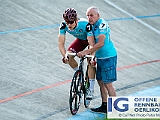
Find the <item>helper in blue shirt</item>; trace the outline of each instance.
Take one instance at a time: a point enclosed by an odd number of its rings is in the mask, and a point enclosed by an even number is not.
[[[103,45],[104,43],[104,45],[96,51],[96,57],[99,59],[101,59],[113,57],[117,55],[117,53],[112,41],[110,35],[110,29],[108,24],[103,18],[99,18],[97,22],[92,26],[94,26],[93,31],[95,38],[95,42],[98,43],[99,37],[98,39],[99,35],[104,35],[105,37]]]
[[[82,51],[77,54],[79,57],[83,57],[84,55],[89,54],[93,52],[96,52],[97,63],[96,78],[100,87],[100,89],[102,100],[102,104],[100,107],[96,108],[91,108],[92,111],[96,112],[100,112],[107,113],[107,99],[108,95],[111,96],[116,96],[116,93],[112,83],[113,82],[117,80],[116,70],[117,58],[117,53],[113,43],[110,36],[110,29],[108,24],[104,19],[100,18],[100,16],[98,8],[94,7],[90,7],[89,9],[88,7],[86,14],[88,18],[89,23],[93,25],[93,31],[92,29],[95,39],[95,45],[90,49]]]
[[[73,8],[67,8],[64,13],[63,16],[64,21],[62,22],[61,23],[59,28],[58,43],[59,49],[63,57],[62,61],[64,62],[62,63],[69,64],[74,70],[78,70],[78,65],[76,61],[73,56],[69,56],[69,59],[65,59],[65,56],[66,52],[79,53],[77,52],[84,50],[87,46],[92,47],[94,44],[94,37],[92,31],[92,25],[85,19],[84,18],[78,19],[76,10]],[[92,67],[89,63],[89,69],[88,73],[89,73],[90,86],[90,90],[87,96],[90,99],[92,99],[94,89],[95,77],[95,67]],[[65,47],[66,33],[67,32],[73,36],[75,37],[75,39],[68,48],[66,51]]]

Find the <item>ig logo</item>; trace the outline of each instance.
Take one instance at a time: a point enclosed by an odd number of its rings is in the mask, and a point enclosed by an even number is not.
[[[124,103],[128,102],[128,98],[116,98],[113,102],[113,98],[108,98],[108,112],[112,112],[112,104],[113,106],[117,111],[122,112],[128,111],[129,107],[129,104],[126,104]],[[120,106],[121,103],[122,106]]]

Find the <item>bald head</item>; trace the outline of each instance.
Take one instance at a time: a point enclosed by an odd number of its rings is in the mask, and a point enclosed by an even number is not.
[[[86,12],[86,13],[91,10],[92,10],[96,13],[99,14],[99,11],[97,7],[93,6],[91,7],[89,7]]]
[[[89,7],[86,12],[87,17],[90,24],[94,24],[98,21],[99,17],[100,17],[98,8],[94,6],[90,7]]]

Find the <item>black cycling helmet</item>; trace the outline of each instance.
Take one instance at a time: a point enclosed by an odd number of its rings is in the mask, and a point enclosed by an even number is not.
[[[76,21],[77,19],[77,13],[75,9],[73,8],[67,8],[64,13],[63,15],[63,19],[66,21]]]

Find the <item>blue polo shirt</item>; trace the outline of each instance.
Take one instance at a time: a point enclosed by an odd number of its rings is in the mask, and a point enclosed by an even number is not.
[[[98,59],[103,59],[113,57],[117,55],[117,53],[114,45],[111,39],[110,34],[110,29],[108,24],[104,19],[100,18],[93,26],[93,32],[95,39],[96,44],[98,41],[98,37],[101,33],[102,34],[106,36],[104,42],[104,46],[103,46],[98,50],[97,50],[95,54]]]

